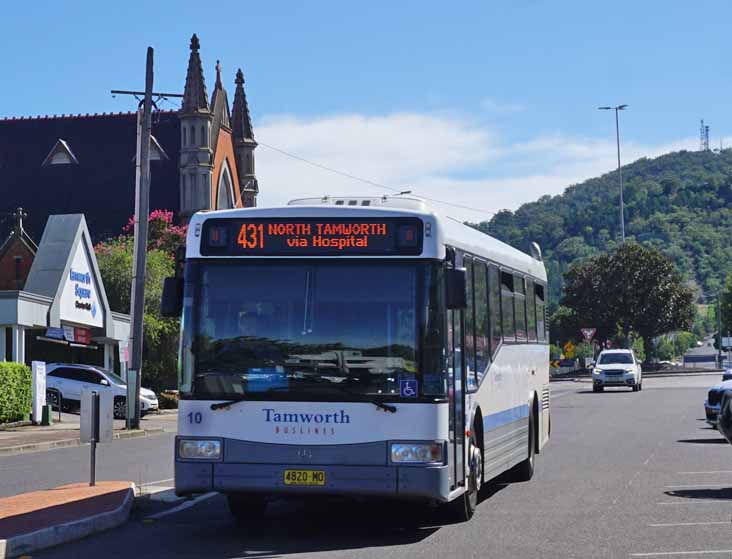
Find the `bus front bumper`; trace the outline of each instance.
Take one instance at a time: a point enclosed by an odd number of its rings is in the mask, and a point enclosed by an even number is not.
[[[362,497],[380,497],[447,502],[450,489],[448,466],[370,466],[338,465],[306,465],[300,464],[284,465],[213,462],[203,463],[175,460],[175,490],[177,495],[185,495],[215,491],[223,493],[259,493],[275,496],[298,495],[332,495]],[[324,486],[308,486],[286,485],[284,481],[286,470],[316,470],[324,473]]]

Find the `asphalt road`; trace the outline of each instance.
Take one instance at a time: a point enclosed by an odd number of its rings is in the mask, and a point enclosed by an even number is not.
[[[40,452],[0,457],[0,497],[8,496],[30,491],[50,488],[70,483],[89,481],[90,445],[76,447],[61,448]],[[150,484],[159,486],[161,479],[169,483],[173,476],[173,445],[174,433],[166,433],[161,435],[120,440],[97,444],[97,480],[130,480],[139,485]]]
[[[693,376],[673,378],[645,378],[643,392],[616,391],[594,394],[586,382],[553,383],[553,438],[538,460],[538,471],[532,482],[510,485],[492,484],[470,523],[442,524],[440,516],[424,510],[385,503],[365,504],[338,502],[316,504],[279,502],[270,507],[263,527],[240,528],[232,522],[220,495],[177,504],[141,501],[131,521],[121,528],[41,553],[33,557],[133,557],[137,558],[184,557],[238,558],[251,557],[357,557],[362,558],[461,557],[560,558],[631,557],[732,557],[732,448],[702,422],[704,392],[718,377]],[[158,437],[161,444],[169,444],[169,436]]]

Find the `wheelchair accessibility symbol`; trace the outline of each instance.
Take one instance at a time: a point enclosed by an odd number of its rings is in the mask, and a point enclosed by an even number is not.
[[[417,380],[400,380],[400,396],[405,397],[416,398],[418,389]]]

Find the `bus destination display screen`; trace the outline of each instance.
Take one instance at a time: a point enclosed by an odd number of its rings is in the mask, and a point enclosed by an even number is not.
[[[353,256],[396,255],[421,255],[423,240],[423,225],[420,219],[414,218],[257,218],[248,219],[222,218],[206,220],[202,235],[201,254],[208,256],[330,256],[349,255]]]

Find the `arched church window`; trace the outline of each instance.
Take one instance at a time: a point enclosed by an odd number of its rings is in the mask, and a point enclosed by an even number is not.
[[[224,161],[218,182],[217,205],[217,209],[226,209],[233,208],[232,180],[229,168],[228,161]]]

